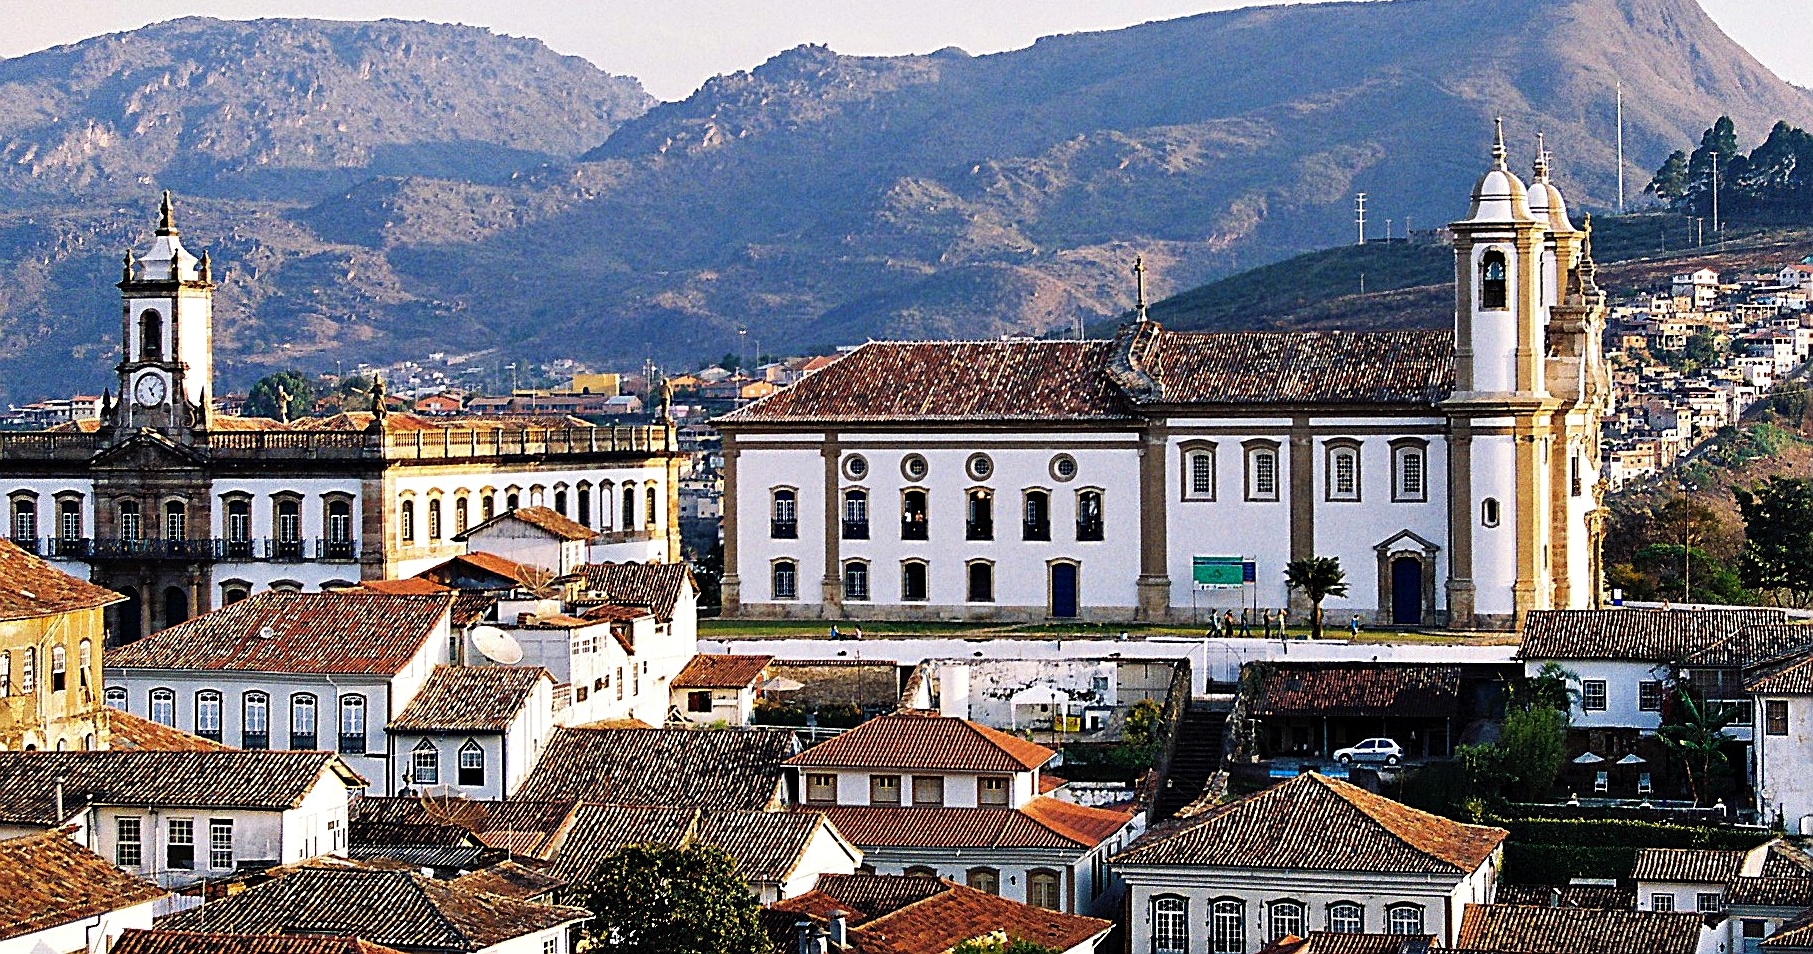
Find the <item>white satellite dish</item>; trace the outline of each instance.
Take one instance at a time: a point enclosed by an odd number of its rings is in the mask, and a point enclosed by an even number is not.
[[[264,640],[268,640],[274,638],[276,633],[273,627],[267,625],[261,628],[257,634],[259,639]]]
[[[511,635],[501,629],[491,626],[476,626],[469,632],[472,642],[479,652],[492,661],[504,665],[513,665],[521,661],[524,655],[522,647]]]

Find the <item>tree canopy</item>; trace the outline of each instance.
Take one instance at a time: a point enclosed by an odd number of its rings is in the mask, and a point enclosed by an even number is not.
[[[310,378],[298,371],[285,370],[264,377],[254,384],[242,409],[244,416],[292,420],[307,416],[313,411],[315,400],[315,386]]]
[[[1742,151],[1733,119],[1724,115],[1704,131],[1699,145],[1690,154],[1684,150],[1675,150],[1656,171],[1646,190],[1669,204],[1672,209],[1687,215],[1706,216],[1712,213],[1715,177],[1721,211],[1804,215],[1813,214],[1813,135],[1784,121],[1776,123],[1765,141],[1747,154]]]
[[[1746,586],[1770,595],[1777,603],[1799,607],[1813,605],[1813,481],[1802,478],[1775,477],[1752,489],[1733,488],[1746,529],[1746,540],[1739,557],[1739,575]]]
[[[595,915],[584,929],[594,948],[621,954],[774,954],[774,945],[761,926],[758,903],[750,894],[730,855],[712,845],[695,844],[677,848],[655,845],[628,845],[604,859],[587,884],[586,905]]]
[[[1311,557],[1292,561],[1286,565],[1285,572],[1288,587],[1302,592],[1312,605],[1312,638],[1322,638],[1323,620],[1322,602],[1329,596],[1344,597],[1348,595],[1349,589],[1343,568],[1336,557]]]

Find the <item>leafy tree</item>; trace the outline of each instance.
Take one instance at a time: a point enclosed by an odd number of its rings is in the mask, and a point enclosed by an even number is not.
[[[1777,122],[1767,140],[1747,157],[1746,168],[1734,176],[1731,184],[1734,196],[1743,207],[1798,213],[1813,211],[1813,134],[1784,122]]]
[[[1530,678],[1521,691],[1513,691],[1514,702],[1526,706],[1547,707],[1567,712],[1578,699],[1579,691],[1572,686],[1579,681],[1579,675],[1552,661],[1543,664],[1536,676]]]
[[[1541,798],[1552,787],[1566,760],[1566,733],[1569,721],[1567,711],[1543,705],[1517,707],[1507,714],[1496,747],[1499,751],[1507,788],[1512,798],[1522,801],[1532,801]]]
[[[1161,706],[1154,700],[1147,697],[1135,703],[1129,712],[1124,726],[1123,737],[1127,743],[1138,746],[1151,746],[1157,742],[1157,734],[1162,716]]]
[[[1648,186],[1646,191],[1671,204],[1680,200],[1686,193],[1689,179],[1688,166],[1688,154],[1683,150],[1675,150],[1657,170]]]
[[[950,954],[1060,954],[1059,949],[1039,944],[1023,938],[1010,938],[1003,932],[998,931],[989,935],[960,942],[951,949]]]
[[[1313,557],[1288,562],[1285,571],[1288,587],[1302,592],[1312,604],[1312,638],[1321,639],[1323,634],[1323,602],[1328,596],[1346,597],[1350,590],[1337,557]]]
[[[1688,180],[1680,207],[1693,214],[1710,215],[1712,207],[1712,191],[1715,167],[1721,198],[1729,187],[1733,174],[1742,172],[1747,163],[1740,151],[1733,121],[1729,116],[1721,116],[1703,135],[1700,145],[1689,158]]]
[[[1775,477],[1752,489],[1732,488],[1746,526],[1746,540],[1739,559],[1739,574],[1745,586],[1771,594],[1776,601],[1803,608],[1813,602],[1813,481],[1802,478]]]
[[[1734,706],[1715,709],[1683,688],[1677,688],[1679,706],[1674,710],[1673,717],[1658,729],[1658,738],[1682,763],[1686,773],[1690,792],[1697,806],[1710,791],[1713,779],[1724,773],[1729,763],[1724,747],[1733,740],[1723,731],[1736,720],[1737,712]]]
[[[774,954],[774,945],[761,926],[758,903],[750,894],[731,857],[715,845],[694,844],[681,848],[652,845],[628,845],[604,859],[586,885],[585,903],[595,916],[583,929],[594,947],[620,954]]]
[[[315,402],[315,385],[308,377],[297,371],[285,370],[263,377],[252,386],[242,412],[247,416],[293,420],[307,416],[312,412]]]

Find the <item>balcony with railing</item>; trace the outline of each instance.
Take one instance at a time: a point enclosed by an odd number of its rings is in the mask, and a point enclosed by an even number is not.
[[[1103,540],[1104,527],[1101,517],[1084,517],[1078,519],[1076,526],[1076,540],[1086,542],[1098,542]]]
[[[312,540],[277,538],[251,539],[187,538],[183,539],[106,537],[94,538],[55,537],[12,541],[33,553],[56,559],[95,562],[119,561],[230,562],[236,561],[301,562],[356,562],[361,554],[358,540],[316,539]]]
[[[395,461],[577,456],[605,454],[636,455],[667,453],[675,449],[664,426],[460,426],[456,425],[408,431],[303,430],[215,431],[202,434],[195,449],[211,457],[226,459],[326,459]],[[100,433],[29,431],[0,433],[0,460],[62,460],[84,463],[110,444],[106,436]]]
[[[359,755],[365,754],[367,750],[367,739],[364,733],[351,734],[342,732],[339,736],[338,752],[342,754]]]
[[[909,513],[903,517],[901,527],[901,540],[922,541],[929,539],[929,530],[928,521],[925,514],[921,513],[915,514]]]
[[[247,732],[242,733],[242,741],[241,748],[248,750],[268,750],[270,738],[267,732]]]
[[[1040,518],[1026,518],[1023,522],[1023,541],[1050,541],[1050,524],[1048,519]]]
[[[797,539],[798,533],[798,524],[796,519],[786,518],[772,518],[771,523],[771,539]]]
[[[289,748],[293,751],[312,751],[317,750],[317,735],[312,732],[302,733],[304,732],[291,731],[289,735]]]
[[[864,540],[869,539],[869,520],[865,517],[854,518],[847,517],[842,520],[842,533],[843,539],[856,540]]]

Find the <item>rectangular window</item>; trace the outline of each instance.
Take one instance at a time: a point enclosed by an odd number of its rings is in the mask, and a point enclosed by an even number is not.
[[[940,776],[915,776],[913,782],[913,805],[943,806],[944,802],[944,778]]]
[[[808,773],[807,778],[807,790],[806,795],[808,803],[821,804],[835,804],[837,800],[837,790],[838,780],[836,774],[824,773]]]
[[[901,780],[899,775],[871,775],[870,805],[899,805],[901,801]]]
[[[560,948],[560,939],[558,935],[543,938],[541,946],[541,954],[559,954]]]
[[[1185,899],[1177,897],[1161,897],[1153,900],[1153,936],[1154,954],[1187,954],[1189,949],[1187,903]]]
[[[485,754],[483,748],[474,741],[468,741],[458,752],[458,784],[462,786],[482,786],[485,781]]]
[[[341,698],[339,751],[343,754],[354,754],[363,755],[366,751],[366,718],[364,697],[354,695]]]
[[[1718,913],[1723,910],[1722,899],[1722,894],[1718,892],[1701,892],[1696,894],[1696,910],[1701,913]]]
[[[1186,499],[1199,500],[1213,500],[1215,495],[1215,461],[1213,451],[1204,449],[1189,452],[1186,456],[1187,467],[1186,472],[1187,488]]]
[[[194,820],[189,818],[171,818],[168,823],[167,844],[167,868],[175,870],[193,870],[195,861]]]
[[[1607,684],[1605,680],[1582,680],[1582,710],[1587,711],[1606,711],[1608,704]]]
[[[1675,908],[1675,896],[1671,893],[1656,893],[1651,896],[1651,910],[1655,912],[1673,912]]]
[[[1426,499],[1426,461],[1424,448],[1418,447],[1401,447],[1395,450],[1396,472],[1394,499],[1401,502],[1420,502]]]
[[[985,776],[978,779],[978,804],[982,806],[1006,806],[1009,802],[1009,794],[1011,790],[1011,778],[1002,776]]]
[[[1329,501],[1351,501],[1360,499],[1359,449],[1343,446],[1330,449],[1328,460],[1327,493]]]
[[[1264,448],[1248,452],[1248,472],[1247,499],[1251,501],[1278,501],[1278,459],[1276,449]]]
[[[688,711],[695,713],[711,713],[713,706],[713,699],[711,690],[699,690],[688,692]]]
[[[781,600],[797,599],[797,572],[796,565],[790,561],[781,561],[774,564],[773,569],[772,594],[774,599]]]
[[[142,822],[140,818],[127,816],[116,818],[115,849],[117,866],[127,868],[139,868],[142,863]]]
[[[233,819],[210,819],[209,826],[210,867],[215,870],[228,870],[234,868]]]
[[[1785,700],[1765,700],[1765,734],[1769,736],[1787,736],[1789,727],[1788,705]]]
[[[1660,681],[1641,681],[1639,685],[1639,707],[1641,711],[1652,712],[1660,712],[1662,705],[1662,685]]]

